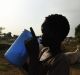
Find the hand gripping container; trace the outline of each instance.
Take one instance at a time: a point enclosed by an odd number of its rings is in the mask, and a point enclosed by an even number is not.
[[[5,53],[4,55],[7,60],[12,64],[16,65],[17,66],[22,66],[26,60],[28,56],[28,53],[24,43],[26,39],[27,40],[28,40],[32,37],[31,32],[27,31],[29,30],[23,29],[25,30],[21,33],[20,37],[19,35],[18,37],[10,47]]]

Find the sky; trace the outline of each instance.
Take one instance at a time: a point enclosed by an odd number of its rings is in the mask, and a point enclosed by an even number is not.
[[[61,14],[65,16],[66,16],[66,17],[68,20],[70,24],[70,31],[68,36],[74,36],[75,31],[75,27],[79,24],[80,24],[80,0],[0,0],[0,27],[4,27],[5,29],[2,31],[3,33],[12,32],[12,34],[20,35],[23,30],[25,29],[29,30],[30,27],[33,27],[34,30],[36,35],[41,35],[41,25],[43,22],[46,16],[50,15],[51,14]]]

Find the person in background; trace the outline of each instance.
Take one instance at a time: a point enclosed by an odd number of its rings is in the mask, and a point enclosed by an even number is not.
[[[66,55],[65,56],[63,49],[62,51],[61,45],[64,40],[68,34],[70,29],[70,26],[68,21],[66,17],[60,14],[52,14],[48,16],[47,16],[44,21],[41,27],[42,33],[42,43],[44,47],[40,52],[39,47],[39,42],[38,44],[37,37],[36,38],[35,34],[31,28],[31,31],[33,36],[32,39],[31,39],[27,42],[25,44],[26,48],[27,47],[29,55],[29,60],[28,64],[27,62],[23,65],[23,69],[27,72],[26,75],[69,75],[70,69],[70,63],[68,62],[69,60]],[[44,59],[42,59],[43,55],[45,55],[44,51],[47,51],[45,52],[49,54],[46,54],[46,58]]]

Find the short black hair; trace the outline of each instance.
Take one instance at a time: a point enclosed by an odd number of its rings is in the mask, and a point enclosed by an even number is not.
[[[70,26],[68,21],[66,17],[60,14],[52,14],[50,15],[49,16],[45,18],[45,20],[42,25],[43,29],[45,28],[50,29],[47,31],[53,32],[57,32],[59,37],[62,42],[68,34],[70,29]],[[54,35],[54,34],[53,33],[53,35]]]

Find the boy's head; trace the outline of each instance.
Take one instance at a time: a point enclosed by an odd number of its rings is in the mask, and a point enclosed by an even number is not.
[[[48,45],[48,46],[52,44],[54,43],[52,42],[58,43],[56,44],[60,43],[65,39],[69,32],[70,28],[69,23],[66,17],[59,14],[54,14],[50,15],[47,17],[46,18],[42,25],[42,34],[43,32],[42,39],[42,44],[44,45]]]

